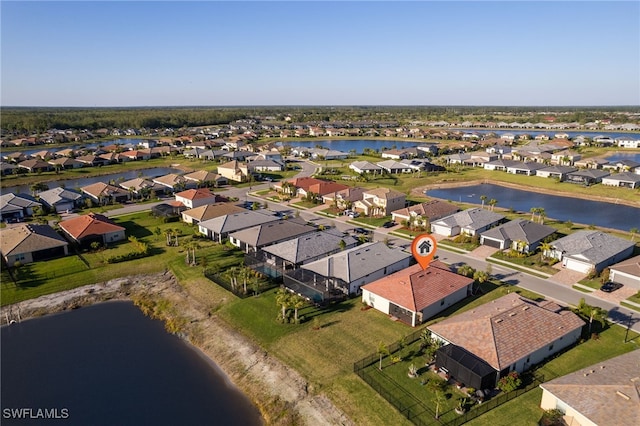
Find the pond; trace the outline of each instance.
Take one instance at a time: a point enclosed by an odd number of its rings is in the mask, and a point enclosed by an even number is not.
[[[352,149],[358,154],[362,154],[365,148],[380,151],[384,149],[396,149],[413,148],[422,144],[427,146],[428,142],[415,142],[388,140],[368,140],[364,139],[342,140],[320,140],[309,141],[287,142],[280,143],[286,145],[292,148],[298,147],[313,148],[317,146],[324,148],[349,153]]]
[[[431,197],[467,203],[482,204],[481,196],[485,195],[488,200],[495,199],[499,202],[495,206],[528,213],[532,207],[543,207],[547,217],[562,221],[570,221],[577,224],[593,225],[625,231],[635,227],[640,228],[640,205],[637,207],[570,197],[546,194],[516,189],[490,184],[480,184],[478,185],[428,190],[426,194]]]

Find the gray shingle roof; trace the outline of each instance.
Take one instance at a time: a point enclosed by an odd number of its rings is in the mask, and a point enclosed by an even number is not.
[[[634,242],[615,237],[602,231],[581,230],[557,240],[553,244],[554,249],[558,251],[562,251],[564,256],[569,257],[574,257],[580,260],[586,260],[591,262],[596,265],[633,246]]]
[[[302,235],[318,231],[315,227],[311,226],[291,220],[280,220],[262,224],[244,229],[230,234],[229,237],[243,242],[253,247],[260,247],[271,244]]]
[[[472,208],[443,218],[435,223],[445,225],[451,227],[458,225],[463,229],[472,230],[476,230],[492,224],[504,219],[503,215],[480,208]]]
[[[38,195],[41,201],[42,201],[49,206],[54,206],[57,204],[72,201],[76,201],[84,197],[80,193],[67,189],[60,187],[55,188],[41,192]]]
[[[391,249],[381,242],[372,242],[335,254],[323,259],[305,265],[301,268],[312,271],[325,277],[333,277],[338,278],[347,283],[353,282],[370,274],[408,258],[412,255],[399,249]]]
[[[282,242],[262,249],[263,251],[274,255],[295,264],[304,263],[304,262],[335,251],[339,248],[341,240],[344,241],[347,247],[353,246],[357,242],[352,236],[342,236],[323,231]]]
[[[5,229],[0,232],[0,243],[1,251],[4,256],[28,253],[63,246],[67,246],[68,242],[62,237],[52,228],[48,225],[31,224],[27,224],[21,226]]]
[[[251,227],[257,225],[278,220],[275,216],[267,215],[259,212],[251,211],[246,211],[242,212],[229,214],[205,221],[199,223],[200,226],[218,234],[224,234]]]
[[[486,231],[481,234],[483,236],[502,241],[523,241],[529,244],[537,242],[551,235],[555,232],[555,228],[533,222],[529,220],[513,220],[509,222]]]

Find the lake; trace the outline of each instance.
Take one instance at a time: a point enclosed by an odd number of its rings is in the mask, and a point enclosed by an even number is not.
[[[640,164],[640,153],[636,152],[616,152],[606,156],[606,160],[612,162],[627,160],[628,161],[634,161]]]
[[[429,190],[425,193],[431,197],[482,205],[481,195],[485,195],[488,199],[496,199],[499,203],[495,206],[519,211],[528,212],[534,207],[543,207],[547,217],[563,221],[570,221],[577,224],[593,225],[626,231],[634,227],[640,228],[640,204],[637,208],[625,205],[576,198],[545,194],[529,191],[514,189],[491,184],[479,184],[479,185]]]
[[[67,413],[68,418],[57,420],[60,424],[87,425],[130,425],[177,424],[246,425],[250,426],[263,424],[259,411],[204,355],[177,337],[166,333],[162,322],[147,318],[131,302],[108,302],[76,310],[1,327],[1,400],[3,424],[14,423],[5,416],[7,408],[23,408],[56,410],[59,416]],[[22,420],[22,424],[48,424],[53,421]]]
[[[287,145],[293,148],[298,146],[308,148],[312,148],[319,146],[324,148],[348,153],[350,150],[355,150],[357,154],[362,154],[363,150],[367,148],[380,151],[384,148],[389,149],[394,149],[412,148],[422,144],[434,144],[426,141],[422,142],[415,142],[388,140],[366,140],[362,139],[344,140],[325,140],[319,139],[317,140],[309,141],[283,142],[279,144]]]
[[[115,180],[117,184],[118,178],[123,178],[124,181],[139,177],[152,178],[172,173],[183,174],[182,170],[166,167],[156,167],[154,168],[134,170],[125,172],[109,174],[84,178],[80,178],[45,182],[49,189],[62,185],[69,189],[75,189],[95,183],[99,182],[103,182],[107,183],[111,180]],[[30,194],[31,190],[29,185],[22,185],[2,188],[2,194],[11,192],[15,194],[22,193]],[[87,167],[87,171],[92,170]]]
[[[568,131],[557,129],[559,130],[533,130],[511,129],[461,129],[458,128],[454,129],[444,129],[447,130],[456,130],[464,132],[482,134],[494,133],[499,136],[506,134],[512,134],[517,136],[525,134],[530,135],[534,137],[538,135],[546,135],[552,138],[557,134],[565,133],[572,139],[579,136],[591,138],[599,136],[609,137],[613,139],[624,137],[638,139],[640,139],[640,133],[624,132],[616,132],[606,131],[602,132],[598,131]]]

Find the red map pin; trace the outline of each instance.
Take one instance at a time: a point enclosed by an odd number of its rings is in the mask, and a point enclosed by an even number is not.
[[[437,246],[436,239],[432,235],[428,234],[423,234],[416,236],[412,243],[411,249],[414,257],[424,270],[425,270],[433,259],[436,251]]]

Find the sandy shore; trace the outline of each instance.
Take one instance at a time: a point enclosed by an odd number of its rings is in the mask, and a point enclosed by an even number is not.
[[[134,295],[141,294],[169,300],[187,320],[188,325],[185,331],[185,339],[196,347],[223,371],[229,380],[251,399],[262,412],[266,424],[347,425],[354,425],[325,395],[317,395],[309,391],[309,384],[303,377],[213,315],[198,301],[186,292],[170,272],[161,274],[134,276],[82,287],[25,301],[0,308],[0,323],[4,325],[9,321],[22,321],[26,319],[77,308],[108,300],[130,300]],[[273,414],[284,411],[288,414]]]

